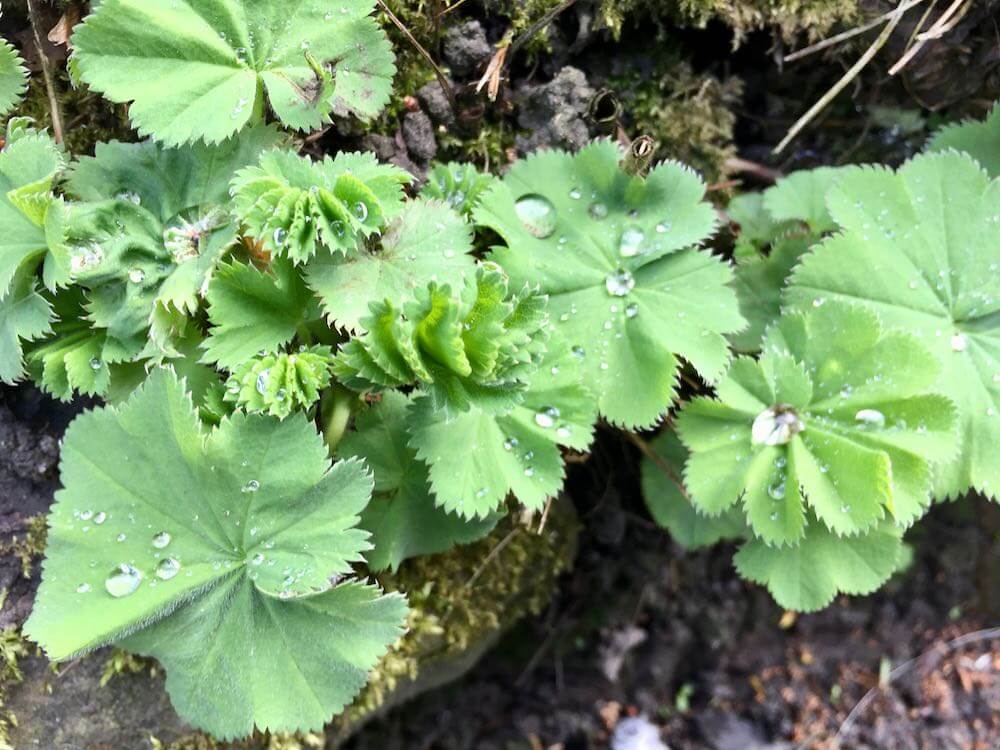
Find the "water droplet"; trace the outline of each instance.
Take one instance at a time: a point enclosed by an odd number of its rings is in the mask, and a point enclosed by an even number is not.
[[[110,573],[105,582],[105,587],[109,594],[116,598],[121,598],[132,594],[139,588],[142,578],[141,572],[131,565],[126,563],[122,563]]]
[[[861,429],[882,429],[885,425],[886,419],[883,413],[874,409],[863,409],[856,412],[855,419]]]
[[[559,409],[550,406],[542,408],[535,414],[534,419],[535,423],[540,427],[547,429],[552,428],[556,423],[560,415]]]
[[[258,491],[260,487],[259,481],[251,479],[242,487],[241,492],[244,493],[252,493]]]
[[[777,521],[779,516],[777,512],[772,512],[769,517],[769,518],[773,523],[773,521]]]
[[[825,303],[825,299],[823,298],[816,298],[812,300],[812,305],[815,309],[820,307]]]
[[[546,197],[536,194],[528,194],[518,199],[515,205],[515,209],[518,217],[530,234],[539,239],[545,239],[554,233],[557,222],[556,210],[552,203]]]
[[[794,436],[804,430],[804,425],[792,408],[784,405],[778,405],[761,412],[755,419],[752,425],[751,434],[752,443],[772,446],[788,444]]]
[[[627,318],[634,318],[638,315],[639,311],[639,307],[636,303],[632,303],[627,305],[625,309],[625,314]]]
[[[636,226],[625,227],[622,233],[619,244],[619,252],[622,257],[633,257],[639,255],[642,250],[642,245],[645,240],[645,234],[642,229]]]
[[[585,356],[585,352],[584,348],[578,345],[576,345],[571,348],[571,352],[576,358],[583,359]]]
[[[269,368],[260,372],[256,378],[255,387],[258,393],[262,395],[266,395],[267,391],[269,376],[270,373]]]
[[[967,349],[968,341],[965,335],[960,333],[957,333],[951,337],[950,344],[954,352],[963,352]]]
[[[534,469],[531,467],[526,467],[523,472],[525,476],[530,478],[530,477],[534,476]]]
[[[76,587],[75,591],[79,594],[87,593],[91,590],[91,586],[87,583],[81,583]]]
[[[280,248],[283,246],[287,237],[287,231],[282,227],[276,227],[272,236],[273,243],[275,247]]]
[[[252,557],[251,562],[254,565],[261,565],[265,561],[265,557],[263,553],[258,552]]]
[[[100,370],[102,366],[101,360],[95,357],[90,360],[90,367],[94,370]]]
[[[116,537],[116,541],[120,543],[125,541],[127,536],[123,533],[119,533]]]
[[[571,190],[569,194],[570,198],[574,200],[578,200],[582,197],[582,193],[579,189],[574,187]]]
[[[520,442],[515,438],[512,437],[505,440],[503,444],[504,450],[510,451],[517,447]]]
[[[849,506],[846,504],[842,504],[840,508],[841,512],[845,514],[849,512]]]
[[[635,280],[630,271],[620,268],[607,276],[605,283],[607,293],[612,296],[623,297],[629,294],[635,288]]]
[[[366,203],[360,201],[355,204],[354,210],[355,214],[361,222],[366,221],[369,215],[369,209]]]
[[[658,234],[664,234],[669,231],[670,227],[670,222],[662,222],[656,225],[655,230]]]
[[[608,208],[604,203],[596,202],[591,204],[588,210],[590,215],[597,220],[602,220],[608,216]]]
[[[181,568],[180,562],[176,558],[169,557],[160,561],[155,570],[155,575],[162,580],[169,580],[176,576]]]
[[[96,525],[100,525],[104,523],[107,518],[107,514],[103,511],[97,513],[94,517],[94,522]]]
[[[172,538],[169,532],[165,531],[161,531],[153,536],[152,543],[153,547],[160,549],[167,547],[171,543]]]
[[[84,510],[79,512],[78,516],[81,520],[86,521],[90,520],[93,516],[93,512],[90,510]]]
[[[768,495],[775,500],[780,500],[784,498],[786,493],[786,483],[784,478],[782,478],[768,486]]]
[[[145,278],[145,273],[143,269],[139,268],[134,268],[129,271],[128,276],[130,281],[135,284],[139,284],[143,282]]]

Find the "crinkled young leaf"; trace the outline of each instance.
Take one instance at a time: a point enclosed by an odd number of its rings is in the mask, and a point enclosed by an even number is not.
[[[746,526],[741,513],[733,507],[719,516],[713,517],[699,512],[687,495],[682,485],[683,469],[689,453],[673,431],[665,431],[648,444],[657,457],[656,461],[644,456],[641,467],[641,482],[644,500],[655,521],[668,530],[675,541],[685,548],[710,546],[723,539],[741,538],[746,532]]]
[[[0,116],[5,116],[14,108],[26,91],[28,74],[23,61],[13,47],[5,39],[0,39]]]
[[[470,254],[472,250],[471,228],[451,210],[438,202],[416,201],[407,204],[401,215],[391,223],[377,250],[365,251],[346,259],[330,254],[321,254],[308,264],[305,272],[307,283],[317,294],[330,321],[339,326],[359,331],[371,304],[389,300],[396,301],[408,298],[416,288],[424,288],[432,281],[459,287],[463,285],[465,275],[474,273],[475,261]]]
[[[263,247],[275,255],[288,257],[298,264],[308,260],[322,247],[345,256],[354,255],[364,239],[381,229],[389,218],[399,212],[403,197],[403,186],[412,179],[408,173],[390,165],[379,164],[372,154],[346,153],[316,162],[288,151],[275,150],[262,155],[259,166],[245,168],[233,179],[234,212],[245,226],[248,234],[263,243]]]
[[[115,103],[131,102],[130,116],[137,131],[173,145],[200,139],[219,143],[262,116],[266,102],[284,124],[303,131],[319,127],[335,109],[371,119],[388,101],[395,67],[388,39],[370,15],[375,3],[370,0],[354,0],[337,4],[319,0],[107,0],[74,31],[74,63],[83,81]]]
[[[935,387],[957,404],[960,416],[961,450],[956,460],[935,470],[935,493],[937,497],[955,496],[972,487],[996,498],[1000,484],[1000,466],[994,451],[1000,440],[1000,254],[1000,181],[991,181],[979,165],[964,153],[918,155],[895,172],[884,168],[853,168],[846,171],[828,196],[830,211],[844,232],[829,238],[803,259],[793,274],[786,300],[792,305],[803,306],[841,299],[865,303],[875,310],[886,325],[907,331],[932,350],[943,365]]]
[[[426,182],[420,193],[422,197],[441,201],[464,216],[469,217],[495,179],[492,175],[479,172],[473,164],[451,162],[446,164],[438,163],[432,165],[428,173]]]
[[[237,366],[228,381],[225,400],[236,404],[250,412],[261,412],[283,419],[296,410],[306,410],[319,400],[321,391],[329,385],[331,375],[332,349],[324,346],[313,346],[295,351],[267,354],[249,360]]]
[[[298,326],[316,317],[315,304],[299,273],[289,260],[278,259],[266,270],[259,270],[248,263],[235,262],[221,264],[207,292],[209,320],[213,326],[203,346],[205,353],[204,360],[232,370],[261,352],[272,352],[293,338]]]
[[[537,366],[547,338],[545,298],[526,288],[517,296],[508,291],[508,279],[496,264],[485,264],[454,293],[450,285],[433,283],[415,290],[412,298],[398,306],[392,298],[372,305],[370,316],[360,322],[367,332],[341,347],[333,370],[342,383],[356,390],[373,390],[417,384],[429,396],[431,405],[447,419],[472,407],[494,413],[508,411],[521,399],[527,379]]]
[[[801,612],[812,612],[828,606],[838,593],[862,595],[875,591],[898,569],[903,558],[901,531],[889,523],[883,523],[864,536],[841,538],[831,533],[823,524],[813,521],[808,524],[806,534],[800,544],[792,548],[770,546],[760,540],[750,540],[743,544],[733,559],[740,576],[766,586],[778,604],[786,609]]]
[[[391,391],[384,394],[381,401],[355,418],[355,430],[344,437],[338,448],[338,454],[343,457],[356,456],[365,460],[375,476],[375,496],[361,514],[360,527],[372,533],[370,541],[374,548],[365,555],[372,570],[395,569],[406,559],[445,551],[457,545],[471,543],[488,534],[496,525],[500,515],[492,514],[481,520],[469,520],[436,507],[429,486],[426,466],[416,458],[416,453],[408,444],[408,409],[412,398],[400,393]]]
[[[497,414],[475,406],[450,418],[427,397],[416,398],[412,408],[410,422],[411,444],[417,451],[417,456],[428,465],[431,485],[438,506],[467,518],[488,518],[511,492],[527,508],[539,509],[562,488],[565,472],[560,446],[580,451],[586,450],[592,441],[596,412],[594,396],[584,387],[579,359],[560,341],[551,339],[545,357],[529,381],[522,402],[507,413]]]
[[[281,731],[317,729],[356,695],[384,650],[400,633],[406,611],[405,599],[354,581],[332,585],[362,559],[367,533],[355,527],[373,489],[371,477],[359,460],[330,465],[323,440],[303,417],[280,422],[268,417],[237,415],[206,435],[180,381],[161,369],[123,406],[89,412],[76,419],[67,432],[60,460],[63,486],[51,511],[43,579],[26,631],[55,660],[64,660],[112,642],[158,659],[167,671],[167,688],[181,716],[222,739],[246,735],[254,729]]]
[[[735,266],[735,279],[734,286],[739,299],[741,314],[750,322],[747,328],[728,337],[737,351],[750,352],[759,350],[765,330],[778,319],[780,313],[782,293],[792,269],[809,247],[814,238],[787,236],[775,240],[768,254],[764,257],[759,256],[743,260]]]
[[[13,383],[22,378],[25,372],[23,342],[36,340],[51,332],[52,310],[50,303],[40,294],[33,269],[29,267],[20,270],[16,275],[6,295],[0,298],[0,382]]]
[[[953,149],[970,154],[987,172],[991,178],[1000,177],[1000,106],[995,105],[988,116],[984,121],[969,121],[944,127],[935,134],[928,145],[928,151],[937,152]]]
[[[595,389],[601,413],[612,422],[629,427],[651,425],[665,412],[674,397],[680,355],[710,381],[722,374],[730,356],[724,335],[743,328],[728,266],[705,251],[690,249],[713,233],[716,213],[703,199],[706,187],[695,173],[673,162],[655,167],[645,179],[627,174],[619,168],[620,152],[614,144],[604,141],[590,145],[574,156],[558,151],[543,151],[515,164],[483,197],[475,214],[476,221],[499,232],[507,246],[494,248],[491,257],[506,269],[514,284],[536,283],[550,298],[550,313],[555,326],[580,353],[587,383]]]
[[[949,399],[929,393],[940,367],[932,353],[909,333],[885,331],[870,309],[829,302],[802,315],[786,315],[767,332],[761,361],[738,358],[717,388],[717,398],[699,397],[688,403],[676,421],[678,434],[691,452],[685,471],[685,484],[695,504],[704,512],[716,516],[740,500],[754,534],[770,545],[795,545],[807,532],[807,510],[838,536],[867,533],[888,514],[903,528],[922,515],[930,502],[931,464],[949,460],[955,452],[955,410]]]

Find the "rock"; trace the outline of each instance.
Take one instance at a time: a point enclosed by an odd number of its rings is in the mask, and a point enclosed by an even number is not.
[[[493,56],[494,48],[489,44],[482,26],[478,20],[471,20],[449,28],[445,33],[443,43],[443,57],[457,78],[469,77],[479,72]]]
[[[434,80],[426,84],[416,92],[417,97],[433,122],[450,127],[455,124],[455,116],[444,90],[438,81]]]
[[[589,142],[591,134],[584,118],[595,92],[588,82],[583,72],[571,66],[565,66],[550,83],[532,87],[522,87],[517,96],[520,107],[518,125],[529,132],[527,136],[518,136],[515,143],[520,153],[525,154],[541,148],[564,148],[577,151]]]
[[[437,144],[434,132],[434,127],[428,115],[420,110],[406,113],[402,125],[402,135],[409,154],[418,162],[426,164],[432,160],[437,154]]]
[[[611,750],[669,750],[668,746],[661,740],[659,728],[642,715],[624,719],[617,724],[611,742]]]
[[[376,156],[380,161],[393,164],[405,170],[419,179],[424,177],[425,171],[415,164],[410,157],[401,131],[397,131],[395,136],[372,134],[366,135],[361,141],[362,150],[374,152]]]

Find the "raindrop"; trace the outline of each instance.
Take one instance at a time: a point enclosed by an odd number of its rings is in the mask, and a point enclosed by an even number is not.
[[[542,408],[535,414],[534,419],[535,423],[540,427],[547,429],[552,428],[556,423],[560,415],[559,409],[550,406]]]
[[[126,563],[122,563],[110,573],[105,582],[105,587],[109,594],[116,598],[121,598],[132,594],[139,588],[142,578],[141,572],[131,565]]]
[[[84,521],[90,520],[93,516],[93,512],[90,510],[84,510],[79,513],[79,518]]]
[[[607,276],[605,283],[607,293],[612,296],[623,297],[629,294],[635,288],[635,280],[632,274],[626,269],[620,268]]]
[[[258,552],[252,557],[251,562],[254,565],[261,565],[265,561],[265,557],[263,553]]]
[[[782,479],[768,486],[768,495],[775,500],[780,500],[784,498],[786,493],[786,483],[784,479]]]
[[[283,246],[287,237],[287,231],[282,227],[276,227],[272,236],[273,244],[279,248]]]
[[[259,481],[251,479],[242,487],[241,492],[244,493],[252,493],[258,491],[260,487]]]
[[[505,440],[503,444],[504,450],[510,451],[517,447],[519,443],[516,438],[511,437]]]
[[[176,558],[169,557],[160,561],[155,570],[155,575],[162,580],[169,580],[177,575],[181,568],[180,562]]]
[[[124,542],[126,539],[126,535],[123,533],[121,533],[117,535],[116,540],[118,542]]]
[[[951,337],[950,344],[954,352],[963,352],[967,349],[968,341],[965,335],[960,333],[957,333]]]
[[[634,318],[638,315],[639,309],[637,303],[632,303],[625,307],[625,314],[627,318]]]
[[[129,271],[128,277],[131,282],[135,284],[139,284],[143,282],[145,278],[145,272],[140,268],[134,268]]]
[[[772,512],[768,518],[772,521],[777,521],[778,519],[778,513],[776,512]]]
[[[95,357],[91,359],[89,364],[93,370],[100,370],[102,366],[101,360]]]
[[[369,209],[366,203],[360,201],[354,206],[355,214],[361,222],[366,221],[369,215]]]
[[[167,547],[171,543],[172,538],[169,532],[165,531],[160,531],[153,537],[152,542],[153,547],[160,549]]]
[[[582,193],[579,189],[574,187],[569,194],[570,198],[574,200],[578,200],[582,197]]]
[[[820,307],[825,303],[825,299],[823,298],[816,298],[812,300],[812,305],[815,309]]]
[[[107,514],[103,511],[96,514],[93,519],[95,524],[100,525],[104,523],[107,518]]]
[[[260,372],[257,376],[255,386],[258,393],[262,395],[266,395],[269,377],[269,368]]]
[[[525,476],[530,478],[530,477],[534,476],[534,469],[531,467],[526,467],[523,472]]]
[[[76,588],[76,593],[80,594],[87,593],[91,590],[91,586],[87,583],[80,583]]]
[[[794,436],[804,430],[804,425],[792,408],[785,405],[778,405],[761,412],[755,419],[752,425],[751,435],[752,443],[772,446],[788,444]]]
[[[556,210],[552,203],[546,198],[537,194],[529,194],[519,198],[514,206],[518,217],[530,234],[539,239],[545,239],[554,233],[557,222]]]
[[[856,422],[860,423],[859,426],[863,429],[882,429],[885,425],[886,419],[883,413],[877,410],[871,409],[862,409],[856,413],[855,418]]]
[[[840,508],[841,512],[845,514],[849,512],[849,506],[846,504],[842,504]]]
[[[642,245],[645,240],[645,234],[642,229],[636,226],[625,227],[622,233],[619,244],[619,252],[622,257],[633,257],[641,254]]]
[[[590,215],[597,220],[602,220],[608,216],[608,209],[606,205],[600,202],[596,202],[591,204],[588,210]]]
[[[578,345],[576,345],[571,348],[571,353],[579,359],[583,359],[585,356],[585,352],[584,348]]]
[[[667,222],[661,222],[655,226],[655,231],[660,234],[664,234],[669,231],[671,225]]]

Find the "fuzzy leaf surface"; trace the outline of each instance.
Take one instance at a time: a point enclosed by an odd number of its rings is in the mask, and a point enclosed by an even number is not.
[[[498,232],[507,246],[494,248],[490,257],[505,269],[515,284],[537,284],[550,298],[550,314],[556,329],[582,354],[586,382],[595,389],[601,414],[615,424],[631,427],[651,425],[665,412],[674,397],[680,356],[686,359],[710,382],[722,374],[730,357],[724,334],[739,331],[745,324],[739,312],[730,267],[709,253],[691,248],[708,238],[715,226],[715,212],[704,200],[705,186],[695,173],[673,162],[655,167],[645,179],[632,176],[619,169],[620,151],[610,141],[593,143],[574,156],[560,151],[543,151],[516,163],[483,197],[474,215],[477,222]]]
[[[332,352],[328,346],[313,346],[293,352],[273,353],[251,359],[237,366],[228,382],[225,397],[226,401],[235,403],[248,411],[264,413],[283,419],[296,410],[306,410],[319,400],[321,391],[329,385],[331,377]]]
[[[970,154],[987,172],[991,178],[1000,178],[1000,106],[995,105],[988,116],[984,121],[969,121],[944,127],[935,134],[928,146],[928,151],[937,152],[953,149]]]
[[[938,468],[934,479],[937,497],[955,496],[972,487],[996,498],[1000,482],[1000,464],[995,459],[995,448],[1000,442],[1000,254],[1000,181],[990,179],[978,164],[965,154],[944,153],[917,156],[895,172],[885,168],[851,168],[828,195],[830,211],[844,232],[828,239],[803,259],[793,275],[786,298],[790,305],[806,307],[820,301],[846,300],[868,304],[887,325],[907,331],[932,350],[942,365],[935,388],[955,402],[959,411],[961,448],[956,460]]]
[[[372,492],[371,476],[358,460],[330,465],[323,442],[304,418],[279,421],[259,416],[237,415],[206,435],[180,381],[171,373],[160,369],[125,405],[88,412],[75,420],[66,434],[61,463],[63,486],[51,511],[43,580],[26,631],[56,661],[114,642],[159,660],[167,671],[167,689],[181,716],[222,739],[246,735],[254,729],[282,731],[317,729],[355,696],[382,652],[398,636],[407,609],[401,596],[381,596],[378,588],[351,581],[331,586],[331,580],[347,575],[367,545],[356,523]]]
[[[0,38],[0,116],[6,116],[18,103],[26,91],[28,74],[23,61],[10,43]]]
[[[137,131],[173,145],[201,139],[210,143],[219,143],[262,116],[266,102],[284,124],[297,130],[313,130],[328,120],[334,108],[368,119],[376,115],[388,101],[395,67],[388,39],[370,15],[375,4],[369,0],[358,0],[338,6],[319,0],[107,0],[74,31],[74,63],[83,81],[115,103],[131,102],[129,114]]]

